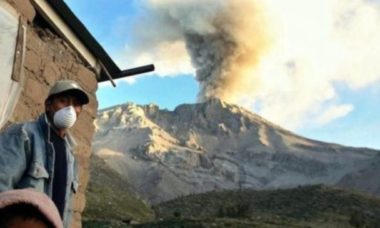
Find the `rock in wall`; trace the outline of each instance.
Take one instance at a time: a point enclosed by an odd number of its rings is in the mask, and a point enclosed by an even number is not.
[[[91,151],[91,143],[94,132],[94,127],[93,122],[96,116],[97,108],[98,105],[95,93],[97,89],[97,82],[95,72],[85,64],[74,49],[69,46],[64,40],[54,33],[52,29],[38,16],[33,6],[29,0],[7,0],[8,3],[13,6],[27,24],[26,45],[26,50],[24,64],[24,87],[12,115],[8,121],[9,123],[22,122],[35,119],[44,111],[44,101],[48,94],[50,88],[56,80],[65,79],[76,80],[87,92],[90,98],[90,103],[84,107],[84,108],[71,132],[74,136],[78,145],[76,149],[76,158],[78,162],[80,183],[79,190],[74,198],[74,219],[71,227],[81,227],[81,215],[85,206],[85,191],[89,177],[89,158]]]

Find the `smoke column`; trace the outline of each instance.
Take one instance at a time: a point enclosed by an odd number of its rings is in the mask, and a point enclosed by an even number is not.
[[[191,57],[193,65],[196,69],[196,77],[200,84],[199,100],[204,101],[212,97],[214,97],[231,102],[236,102],[240,93],[250,94],[260,85],[260,79],[254,69],[259,65],[260,59],[267,51],[270,45],[269,36],[266,30],[265,19],[259,6],[255,1],[241,1],[228,1],[224,7],[214,15],[210,23],[213,29],[210,33],[206,33],[187,31],[184,32],[187,47]]]
[[[260,79],[255,72],[261,58],[268,50],[270,46],[270,40],[267,23],[260,4],[256,1],[248,0],[221,1],[209,0],[193,0],[187,1],[171,0],[157,1],[151,0],[148,4],[151,8],[148,18],[155,17],[154,24],[149,31],[160,29],[159,33],[152,36],[164,38],[168,41],[182,41],[191,59],[192,65],[195,69],[196,78],[200,85],[198,100],[203,101],[213,97],[232,102],[236,102],[240,94],[252,94],[260,84]],[[144,43],[152,43],[151,34],[144,34],[146,30],[146,24],[143,31],[138,31],[139,37],[147,38],[139,40]]]

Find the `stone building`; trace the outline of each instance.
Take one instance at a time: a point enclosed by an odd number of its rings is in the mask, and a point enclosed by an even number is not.
[[[59,79],[70,79],[78,81],[90,96],[90,102],[84,109],[74,127],[71,131],[77,141],[76,156],[79,166],[80,185],[74,200],[74,218],[72,227],[81,227],[81,214],[85,206],[85,191],[89,176],[89,158],[91,151],[91,143],[94,132],[93,122],[96,116],[98,105],[96,95],[97,86],[100,82],[135,74],[153,70],[153,65],[127,70],[120,70],[110,57],[76,17],[62,0],[0,0],[0,69],[2,73],[0,77],[0,127],[3,128],[12,123],[35,119],[38,115],[44,111],[44,100],[47,96],[50,87]]]

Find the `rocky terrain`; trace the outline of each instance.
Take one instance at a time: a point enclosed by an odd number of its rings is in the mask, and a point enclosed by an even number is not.
[[[86,194],[86,207],[84,213],[84,226],[93,228],[90,222],[95,222],[100,223],[105,222],[120,221],[124,223],[140,222],[153,220],[154,216],[154,212],[139,196],[135,191],[132,186],[129,185],[128,180],[126,180],[112,169],[100,158],[96,155],[92,155],[90,162],[90,173],[91,177]]]
[[[380,155],[376,156],[365,168],[361,169],[356,172],[350,173],[345,176],[338,182],[338,186],[346,188],[354,189],[359,191],[368,192],[372,193],[380,197]]]
[[[153,204],[172,199],[179,196],[225,189],[264,189],[287,188],[303,185],[319,184],[336,185],[350,187],[365,186],[362,190],[378,193],[379,178],[371,179],[372,183],[363,178],[356,182],[357,177],[372,176],[380,151],[367,148],[356,148],[322,142],[304,138],[273,124],[257,115],[238,106],[214,99],[204,103],[179,105],[174,111],[161,110],[155,105],[147,105],[143,106],[130,103],[99,111],[96,123],[96,133],[93,143],[93,151],[133,186],[143,199]]]

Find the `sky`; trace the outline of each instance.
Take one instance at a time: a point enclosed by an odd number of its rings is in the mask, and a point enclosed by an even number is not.
[[[244,107],[285,128],[308,138],[358,147],[380,148],[380,56],[380,2],[376,0],[240,0],[95,0],[64,0],[115,61],[121,69],[125,69],[153,63],[157,67],[155,72],[117,80],[116,89],[108,82],[100,84],[97,93],[100,109],[128,102],[143,104],[156,103],[160,108],[172,110],[180,104],[200,102],[215,97]]]

